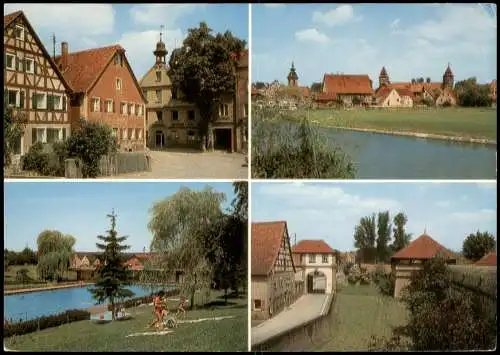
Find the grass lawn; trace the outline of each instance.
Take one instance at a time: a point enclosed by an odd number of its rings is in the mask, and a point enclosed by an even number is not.
[[[391,298],[386,297],[382,297],[376,287],[371,285],[363,286],[358,286],[348,285],[341,289],[338,294],[334,307],[330,314],[333,324],[331,336],[324,342],[316,345],[311,351],[366,351],[372,335],[390,338],[393,327],[401,326],[406,324],[407,316],[407,312],[403,305]]]
[[[24,351],[93,351],[101,352],[118,351],[154,352],[175,351],[198,351],[202,352],[217,351],[247,351],[248,347],[247,339],[248,335],[247,320],[247,300],[246,295],[239,298],[229,298],[227,306],[223,305],[223,300],[220,292],[213,292],[213,300],[208,307],[186,312],[186,320],[226,316],[234,316],[235,318],[217,320],[208,320],[195,323],[182,323],[169,334],[159,335],[143,335],[127,337],[127,335],[140,332],[155,332],[145,328],[153,319],[151,306],[138,307],[128,310],[135,317],[131,320],[110,322],[106,324],[95,324],[90,321],[77,322],[24,335],[5,339],[4,345],[9,349]],[[173,307],[176,301],[168,306]]]
[[[306,111],[298,111],[294,114],[309,114],[309,120],[322,126],[370,129],[433,134],[457,137],[483,139],[496,140],[496,109],[488,108],[445,108],[425,111],[413,110],[349,110],[318,109]]]

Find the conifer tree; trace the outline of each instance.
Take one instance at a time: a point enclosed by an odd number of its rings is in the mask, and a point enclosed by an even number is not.
[[[118,237],[116,229],[116,216],[113,210],[112,214],[106,216],[111,219],[111,229],[107,231],[107,236],[100,235],[96,237],[104,242],[104,244],[96,243],[97,248],[104,251],[100,258],[101,262],[98,271],[98,277],[94,286],[90,291],[99,305],[108,299],[112,307],[112,319],[115,320],[115,303],[117,299],[135,296],[133,292],[124,287],[130,284],[131,277],[127,266],[123,265],[124,259],[122,251],[130,248],[130,246],[121,244],[128,238],[126,236]]]

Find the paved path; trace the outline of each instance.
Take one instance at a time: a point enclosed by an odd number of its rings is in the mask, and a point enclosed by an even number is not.
[[[252,347],[280,334],[286,332],[323,315],[328,311],[327,304],[331,301],[333,294],[308,294],[301,297],[293,304],[289,308],[284,310],[272,318],[256,326],[251,328],[251,343]]]
[[[248,176],[248,169],[245,165],[245,155],[240,153],[230,153],[219,151],[210,152],[188,151],[151,151],[152,171],[136,173],[124,174],[114,177],[116,179],[246,179]]]

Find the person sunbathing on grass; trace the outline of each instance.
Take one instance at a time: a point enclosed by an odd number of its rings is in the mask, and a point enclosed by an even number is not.
[[[185,318],[187,305],[187,299],[185,296],[181,296],[179,305],[177,309],[176,317],[179,318],[179,317],[182,313],[182,318]]]

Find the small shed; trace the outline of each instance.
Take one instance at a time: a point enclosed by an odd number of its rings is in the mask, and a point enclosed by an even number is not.
[[[422,270],[424,262],[435,257],[441,256],[450,264],[456,264],[456,257],[453,252],[452,252],[437,242],[424,232],[422,235],[413,241],[406,247],[394,254],[391,258],[392,267],[396,274],[396,281],[394,293],[394,298],[399,298],[401,295],[401,290],[409,284],[413,272]]]

